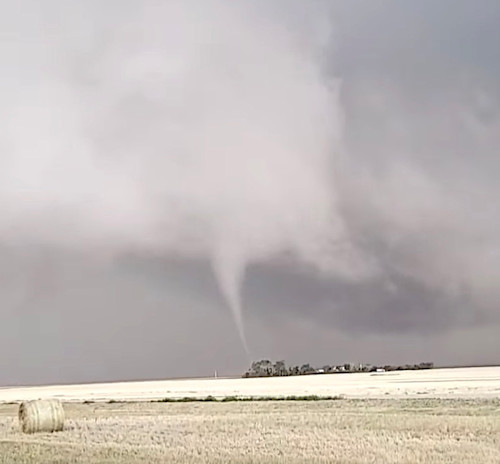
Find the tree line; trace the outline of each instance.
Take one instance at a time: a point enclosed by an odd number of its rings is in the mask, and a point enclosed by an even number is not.
[[[286,376],[303,375],[320,374],[343,373],[368,372],[378,372],[410,370],[432,369],[435,365],[431,362],[424,362],[417,364],[393,365],[383,365],[359,364],[346,363],[339,365],[326,365],[320,368],[316,368],[307,363],[300,366],[287,366],[284,360],[273,362],[269,360],[259,360],[252,363],[250,368],[241,376],[245,378],[254,377],[263,377]]]

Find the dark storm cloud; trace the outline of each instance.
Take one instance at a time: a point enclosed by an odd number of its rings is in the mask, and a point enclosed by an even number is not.
[[[248,363],[227,308],[228,301],[239,319],[238,287],[243,279],[242,308],[252,356],[279,357],[298,362],[409,362],[429,359],[439,362],[491,362],[498,351],[500,255],[500,216],[497,209],[500,136],[500,7],[497,2],[431,1],[329,2],[175,2],[80,2],[51,2],[1,3],[2,125],[0,164],[0,276],[2,280],[0,346],[0,383],[25,383],[159,377],[242,371]]]
[[[373,302],[361,306],[373,308],[375,320],[369,325],[422,330],[439,327],[450,329],[464,323],[471,324],[498,323],[499,315],[496,306],[499,294],[494,283],[498,278],[500,217],[493,201],[500,193],[496,179],[500,170],[498,151],[499,145],[499,35],[500,7],[494,2],[485,2],[479,7],[468,2],[380,2],[360,11],[355,6],[342,4],[339,9],[350,19],[339,23],[336,69],[343,78],[343,100],[347,115],[346,136],[348,158],[345,162],[349,175],[338,177],[345,190],[341,197],[351,230],[362,248],[375,255],[393,291],[393,298],[377,290],[367,291]],[[349,319],[355,325],[364,325],[371,317],[360,317],[365,310],[352,308]]]

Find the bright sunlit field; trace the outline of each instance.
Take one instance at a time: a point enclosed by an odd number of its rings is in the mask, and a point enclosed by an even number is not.
[[[455,463],[498,464],[500,456],[500,400],[408,400],[388,399],[384,400],[358,400],[204,403],[114,403],[66,404],[67,424],[64,433],[24,435],[19,432],[15,418],[17,405],[0,406],[0,463],[100,463],[242,463],[421,463],[432,464]]]
[[[186,463],[420,463],[436,464],[449,463],[499,464],[500,460],[500,368],[469,368],[377,374],[320,375],[266,379],[209,379],[14,388],[0,389],[0,460],[0,464],[23,463],[118,463],[127,464],[147,462]],[[66,413],[65,431],[59,433],[26,435],[20,432],[17,419],[18,401],[54,397],[63,400]],[[236,397],[281,397],[291,395],[331,395],[338,399],[309,401],[156,402],[162,398],[205,398],[209,395],[219,398]]]

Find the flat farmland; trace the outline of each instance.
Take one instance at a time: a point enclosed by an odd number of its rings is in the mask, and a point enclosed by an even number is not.
[[[261,464],[288,463],[389,464],[404,463],[449,464],[453,463],[500,464],[500,368],[474,368],[370,374],[321,375],[264,379],[207,379],[41,387],[5,388],[0,390],[0,457],[0,464],[67,464],[210,463]],[[66,414],[65,430],[59,433],[26,435],[20,432],[17,418],[18,400],[59,397],[63,402]],[[332,400],[304,401],[157,402],[161,398],[204,398],[209,395],[221,398],[232,396],[249,397],[327,395],[341,398]]]
[[[60,433],[25,435],[20,432],[15,418],[17,405],[0,405],[0,464],[89,464],[188,463],[303,464],[307,463],[378,464],[414,463],[437,464],[455,463],[496,464],[500,463],[500,400],[395,399],[371,400],[235,402],[227,403],[65,403],[67,417],[65,430]]]
[[[483,367],[477,368],[437,369],[414,371],[401,371],[381,373],[325,374],[303,376],[247,379],[233,378],[188,379],[159,381],[106,383],[96,384],[6,388],[0,389],[0,402],[13,402],[31,399],[50,398],[58,398],[64,401],[134,401],[189,397],[200,398],[211,396],[218,398],[230,396],[251,397],[296,395],[341,396],[350,398],[500,398],[500,367]]]

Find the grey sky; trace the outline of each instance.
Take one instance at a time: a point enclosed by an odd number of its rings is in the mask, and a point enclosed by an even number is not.
[[[4,129],[0,134],[0,312],[0,384],[41,383],[145,378],[242,373],[249,364],[231,313],[242,315],[251,358],[285,359],[292,363],[378,362],[499,363],[500,346],[499,280],[500,276],[500,215],[498,209],[500,162],[500,5],[494,1],[283,1],[57,2],[0,2],[0,118]]]

